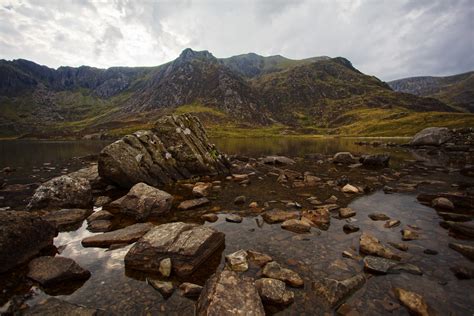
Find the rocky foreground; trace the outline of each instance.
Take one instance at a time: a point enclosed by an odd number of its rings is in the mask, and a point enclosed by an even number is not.
[[[75,230],[85,221],[89,231],[97,233],[81,240],[83,248],[126,249],[123,261],[127,273],[142,273],[150,286],[167,299],[177,294],[196,301],[196,315],[261,315],[278,312],[321,313],[334,310],[339,315],[358,315],[367,312],[359,298],[373,286],[372,278],[386,278],[395,281],[384,300],[369,311],[373,314],[396,313],[400,314],[431,315],[442,313],[426,301],[425,296],[414,283],[426,275],[421,258],[448,253],[458,260],[446,263],[457,280],[468,280],[474,278],[474,223],[474,197],[471,165],[474,161],[474,147],[459,145],[444,165],[433,165],[431,158],[406,161],[393,169],[390,154],[356,156],[349,152],[341,152],[329,157],[319,154],[296,157],[270,156],[257,159],[243,156],[227,157],[210,144],[198,120],[189,116],[163,118],[152,131],[137,132],[104,148],[97,163],[85,169],[49,180],[36,189],[25,210],[6,210],[0,217],[0,272],[7,276],[24,270],[25,277],[49,295],[64,294],[63,287],[73,292],[95,275],[73,260],[57,254],[52,241],[58,232]],[[232,250],[224,249],[229,241],[224,233],[211,225],[222,218],[238,230],[250,217],[260,227],[267,225],[291,236],[292,243],[305,242],[306,253],[311,253],[312,242],[335,226],[340,228],[338,235],[351,237],[353,247],[342,250],[325,271],[308,271],[307,256],[300,258],[284,258],[285,254],[294,253],[293,249],[282,249],[276,256],[270,252],[272,247],[248,248],[246,243],[232,240]],[[456,237],[456,242],[435,244],[437,249],[433,249],[431,240],[420,252],[416,250],[431,234],[412,222],[406,222],[403,214],[388,214],[383,210],[362,215],[348,206],[354,199],[381,190],[386,194],[416,194],[419,203],[431,207],[442,228],[441,235]],[[11,298],[6,313],[95,315],[108,312],[94,306],[80,306],[57,298],[50,298],[30,307]],[[415,136],[411,145],[439,147],[450,141],[449,131],[432,129]],[[310,258],[314,262],[327,260],[324,253],[332,250],[325,248]],[[378,229],[389,233],[391,241],[380,239]],[[194,282],[204,269],[206,277],[203,282]],[[414,282],[396,282],[407,277]],[[242,228],[240,235],[253,233]],[[7,301],[14,295],[7,292]],[[451,166],[455,159],[459,167]],[[464,144],[473,140],[464,138]]]

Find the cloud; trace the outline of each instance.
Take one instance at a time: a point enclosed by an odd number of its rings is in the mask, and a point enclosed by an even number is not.
[[[471,0],[397,0],[389,1],[367,0],[238,0],[138,1],[126,0],[98,1],[76,0],[20,1],[0,0],[0,58],[11,59],[24,58],[53,67],[63,65],[78,66],[84,64],[99,67],[122,66],[153,66],[173,60],[186,47],[210,50],[216,57],[225,57],[248,52],[269,55],[279,54],[296,59],[322,55],[347,57],[361,71],[387,80],[416,75],[445,75],[474,70],[474,7]]]

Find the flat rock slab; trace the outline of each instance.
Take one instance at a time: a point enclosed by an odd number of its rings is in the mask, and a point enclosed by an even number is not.
[[[97,310],[70,303],[65,301],[54,298],[50,298],[45,301],[40,303],[25,311],[23,315],[36,315],[40,316],[44,315],[53,316],[70,316],[68,315],[77,316],[94,316],[98,314]]]
[[[108,247],[114,244],[127,244],[132,243],[138,240],[150,230],[155,226],[150,223],[138,223],[127,227],[113,231],[101,234],[88,237],[82,240],[82,245],[85,247]]]
[[[252,315],[256,316],[265,315],[265,312],[257,290],[252,279],[228,270],[224,270],[212,276],[206,283],[197,302],[196,314],[199,315],[217,316],[234,315]]]
[[[63,282],[89,279],[90,275],[90,272],[82,268],[72,259],[58,256],[54,257],[48,256],[44,256],[33,259],[29,264],[29,271],[27,275],[30,278],[45,286],[49,286]]]
[[[81,223],[86,217],[92,213],[92,209],[63,209],[56,211],[52,211],[42,218],[54,225],[59,231],[67,230]]]
[[[140,239],[129,251],[125,257],[125,264],[127,268],[144,271],[159,271],[160,261],[166,258],[170,258],[173,266],[173,272],[180,276],[185,276],[190,274],[196,270],[201,264],[224,244],[225,240],[224,234],[210,227],[179,222],[160,225],[153,228]]]
[[[400,260],[401,258],[385,246],[375,237],[364,232],[360,237],[360,252],[369,255],[377,256],[389,259]]]
[[[341,281],[333,279],[325,278],[313,283],[313,289],[315,292],[321,299],[323,303],[327,307],[332,308],[336,307],[358,290],[362,287],[366,280],[362,274],[359,274],[347,279]]]

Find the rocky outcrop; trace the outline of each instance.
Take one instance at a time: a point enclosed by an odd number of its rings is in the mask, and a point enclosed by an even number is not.
[[[234,271],[224,270],[217,273],[207,281],[199,298],[196,310],[196,315],[220,316],[231,315],[265,315],[264,309],[260,298],[252,279],[238,274]]]
[[[105,147],[100,154],[98,170],[101,177],[119,186],[128,188],[140,182],[146,183],[153,186],[167,184],[177,180],[189,178],[193,176],[216,174],[228,174],[230,165],[227,158],[218,152],[214,145],[209,142],[205,131],[201,123],[196,117],[186,114],[179,116],[166,116],[159,119],[152,130],[139,131],[125,137]]]
[[[94,316],[98,314],[96,309],[89,308],[85,307],[74,304],[61,300],[54,298],[49,298],[45,301],[40,303],[25,311],[23,315],[39,315],[62,316],[66,315],[83,316]]]
[[[452,134],[448,128],[440,127],[430,127],[424,129],[416,134],[412,139],[409,144],[412,146],[440,146],[448,141],[452,138]]]
[[[87,179],[79,177],[73,177],[68,175],[64,175],[52,179],[44,183],[37,188],[28,206],[29,209],[41,209],[64,208],[91,208],[93,203],[92,194],[92,190],[89,182]]]
[[[38,254],[42,249],[53,245],[53,239],[56,234],[56,230],[53,225],[37,216],[27,212],[9,211],[5,211],[1,213],[0,220],[0,273],[8,271],[16,266],[24,263]]]
[[[180,222],[174,222],[157,226],[144,235],[129,251],[125,257],[125,264],[127,268],[144,271],[158,271],[162,260],[168,258],[172,260],[173,272],[180,276],[185,276],[191,274],[208,258],[219,248],[224,244],[224,234],[210,227]]]
[[[82,240],[82,245],[85,247],[108,247],[114,244],[128,244],[137,241],[151,229],[155,226],[150,223],[139,223],[124,228],[109,232],[101,234],[88,237]]]
[[[58,256],[54,257],[48,256],[34,258],[29,264],[29,271],[27,276],[32,279],[45,286],[49,286],[63,282],[89,279],[90,275],[90,272],[82,268],[72,259]]]
[[[163,214],[168,212],[171,208],[173,197],[166,192],[150,186],[144,183],[135,184],[126,195],[112,202],[107,208],[111,213],[120,213],[134,218],[138,221],[143,221],[149,217]]]

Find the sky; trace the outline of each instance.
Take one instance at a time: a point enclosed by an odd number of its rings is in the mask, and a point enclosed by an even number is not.
[[[474,0],[266,0],[262,1],[198,0],[193,1],[111,0],[0,0],[0,59],[27,59],[50,67],[87,65],[103,68],[114,66],[156,66],[175,59],[183,49],[207,50],[217,57],[226,57],[251,52],[266,56],[279,54],[292,59],[299,59],[317,56],[344,57],[350,60],[356,68],[367,74],[374,75],[385,81],[406,77],[425,75],[448,75],[474,70]]]

